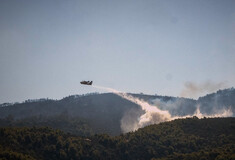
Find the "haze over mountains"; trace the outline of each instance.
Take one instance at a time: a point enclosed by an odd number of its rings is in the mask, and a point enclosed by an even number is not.
[[[76,125],[76,121],[83,125],[91,133],[107,133],[113,135],[117,135],[123,132],[132,131],[132,129],[126,129],[123,127],[123,123],[127,123],[130,125],[134,124],[144,112],[138,105],[112,93],[106,93],[102,94],[96,93],[91,94],[83,95],[74,95],[66,97],[60,100],[43,99],[35,100],[27,100],[22,103],[9,104],[7,103],[1,104],[0,111],[1,125],[4,126],[11,124],[12,125],[25,126],[36,125],[43,126],[48,125],[52,127],[76,134],[83,134],[78,131],[83,129],[73,130]],[[161,110],[165,110],[169,111],[170,115],[175,117],[194,116],[192,115],[201,116],[207,116],[216,117],[221,116],[225,117],[230,116],[234,116],[235,110],[235,88],[230,88],[228,89],[220,90],[215,93],[209,94],[196,100],[192,99],[175,97],[155,95],[133,94],[128,94],[136,98],[149,103],[150,105],[155,106]],[[67,120],[68,124],[65,123],[61,129],[61,122],[66,123],[62,120]],[[70,125],[74,127],[66,127],[66,125]],[[9,121],[2,121],[4,120],[11,120]]]

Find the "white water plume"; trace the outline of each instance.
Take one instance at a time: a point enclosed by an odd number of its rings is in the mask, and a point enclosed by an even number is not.
[[[198,105],[197,109],[193,115],[181,116],[172,116],[167,110],[163,110],[159,109],[159,107],[154,105],[150,105],[147,101],[141,100],[126,93],[124,93],[114,89],[101,86],[97,86],[93,85],[93,87],[111,92],[119,96],[136,104],[139,105],[144,112],[144,114],[143,114],[138,117],[133,117],[128,114],[123,116],[122,120],[121,121],[121,128],[124,133],[137,130],[139,128],[152,124],[158,124],[158,123],[172,120],[180,118],[185,118],[189,117],[196,116],[199,118],[210,117],[226,117],[234,115],[231,109],[217,111],[217,114],[210,115],[204,114],[200,112],[200,108]]]
[[[125,93],[118,93],[116,94],[140,106],[141,108],[145,113],[138,117],[137,122],[133,126],[127,122],[125,120],[125,116],[121,121],[121,127],[123,131],[123,132],[127,132],[136,130],[145,126],[152,124],[156,124],[162,122],[171,120],[171,116],[169,112],[167,111],[160,110],[158,107],[150,105],[150,104],[144,101],[134,97]],[[135,118],[134,116],[133,118]]]
[[[133,124],[133,121],[128,121],[124,120],[127,119],[124,117],[122,118],[121,123],[121,127],[123,131],[123,132],[127,132],[136,130],[145,126],[152,124],[156,124],[162,122],[171,120],[171,116],[169,112],[167,111],[160,110],[158,107],[150,105],[150,104],[144,101],[127,94],[128,93],[123,93],[117,90],[110,88],[99,86],[92,86],[96,88],[105,90],[113,93],[136,104],[140,106],[141,108],[145,113],[139,117],[130,117],[132,118],[136,118],[137,120],[137,122]],[[128,122],[132,122],[131,124]]]
[[[109,92],[115,93],[119,93],[120,91],[110,88],[101,86],[93,85],[91,86],[98,89],[100,89],[105,90]]]

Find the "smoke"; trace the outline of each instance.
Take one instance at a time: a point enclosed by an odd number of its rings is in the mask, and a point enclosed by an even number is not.
[[[207,113],[202,114],[200,111],[200,107],[198,106],[196,111],[193,116],[197,116],[198,118],[209,117],[207,118],[220,117],[229,117],[233,115],[233,113],[231,107],[227,109],[216,110],[218,111],[214,114],[205,114]]]
[[[217,110],[217,113],[213,114],[211,114],[201,113],[200,108],[200,106],[197,106],[197,108],[194,114],[192,115],[180,116],[176,116],[172,117],[172,120],[182,118],[187,118],[195,116],[201,119],[202,118],[206,117],[208,118],[223,117],[229,117],[233,116],[233,113],[231,107],[230,107],[227,109],[225,109]]]
[[[204,94],[216,91],[217,90],[225,87],[226,86],[224,82],[219,83],[215,83],[210,81],[206,81],[206,82],[198,84],[193,82],[187,82],[184,84],[184,88],[181,93],[180,96],[190,98],[197,98],[202,94]]]
[[[234,115],[231,109],[232,108],[221,110],[217,110],[219,111],[215,114],[208,115],[200,112],[200,106],[197,106],[196,111],[195,108],[193,114],[185,115],[181,116],[173,115],[169,112],[169,106],[174,106],[171,104],[167,104],[165,109],[162,109],[165,107],[160,106],[156,105],[152,105],[145,101],[132,96],[126,93],[124,93],[114,89],[100,86],[93,86],[93,87],[111,92],[119,96],[136,104],[140,106],[143,111],[143,113],[141,114],[135,110],[131,110],[126,112],[121,120],[121,128],[124,133],[137,130],[138,129],[146,126],[152,124],[158,124],[158,123],[172,120],[180,118],[185,118],[189,117],[196,116],[199,118],[208,117],[226,117]],[[159,103],[159,105],[161,105],[164,103]]]
[[[159,98],[149,101],[155,106],[157,106],[162,110],[168,110],[172,116],[184,116],[189,114],[192,115],[194,114],[197,108],[196,105],[196,100],[181,98],[169,99],[171,100],[165,101]]]

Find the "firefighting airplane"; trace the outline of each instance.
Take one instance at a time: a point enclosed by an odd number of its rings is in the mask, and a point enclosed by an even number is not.
[[[93,81],[81,81],[80,83],[84,85],[92,85]]]

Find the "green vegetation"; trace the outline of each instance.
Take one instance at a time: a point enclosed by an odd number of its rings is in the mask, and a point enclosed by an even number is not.
[[[81,96],[71,96],[64,98],[61,100],[50,100],[46,99],[34,100],[29,100],[23,103],[10,105],[6,106],[8,104],[0,105],[0,127],[9,126],[4,121],[5,125],[1,125],[5,119],[12,120],[11,126],[48,126],[78,135],[84,135],[78,133],[76,128],[71,128],[75,126],[81,127],[76,124],[78,122],[79,124],[83,123],[87,126],[91,128],[93,132],[98,134],[105,133],[112,135],[119,135],[121,132],[120,121],[125,113],[130,110],[135,110],[135,112],[140,114],[142,111],[138,105],[124,99],[114,94],[107,93],[105,94],[92,94]],[[61,121],[60,117],[68,117],[68,120],[65,119],[65,122]],[[72,127],[67,128],[65,127],[72,124]],[[63,124],[66,123],[64,128]],[[61,124],[57,122],[61,122]],[[30,124],[35,123],[32,125]]]
[[[82,159],[162,159],[188,159],[192,160],[205,159],[217,160],[224,159],[235,159],[235,118],[223,118],[199,119],[195,116],[194,118],[180,119],[155,125],[148,126],[137,131],[114,137],[109,136],[105,134],[95,135],[87,137],[74,136],[58,130],[54,130],[47,127],[38,128],[34,127],[28,128],[24,127],[20,128],[11,127],[0,128],[0,159]]]
[[[0,119],[0,126],[3,127],[9,127],[7,126],[16,127],[50,127],[54,129],[58,129],[64,131],[65,133],[69,133],[74,135],[85,136],[90,136],[94,134],[92,129],[86,121],[81,119],[82,118],[72,118],[70,117],[66,114],[62,114],[58,116],[44,117],[40,116],[36,116],[22,119],[14,120],[15,119],[11,116],[9,116],[3,119]]]
[[[60,100],[40,99],[32,100],[28,100],[22,103],[13,103],[15,104],[6,103],[0,104],[0,127],[14,126],[19,127],[50,127],[54,129],[59,129],[65,132],[80,136],[89,136],[95,134],[101,134],[105,133],[114,136],[118,135],[122,133],[121,124],[122,118],[126,117],[130,117],[133,119],[138,119],[144,112],[138,105],[120,97],[120,96],[110,93],[99,94],[94,92],[93,94],[81,95],[74,95],[66,97]],[[159,109],[168,111],[173,116],[180,116],[193,115],[195,112],[198,106],[200,106],[200,112],[207,115],[216,114],[226,110],[232,112],[235,117],[235,91],[234,87],[229,89],[220,90],[215,93],[209,94],[196,100],[183,98],[165,96],[155,95],[133,94],[129,94],[135,97],[142,99],[152,105],[157,105]]]

